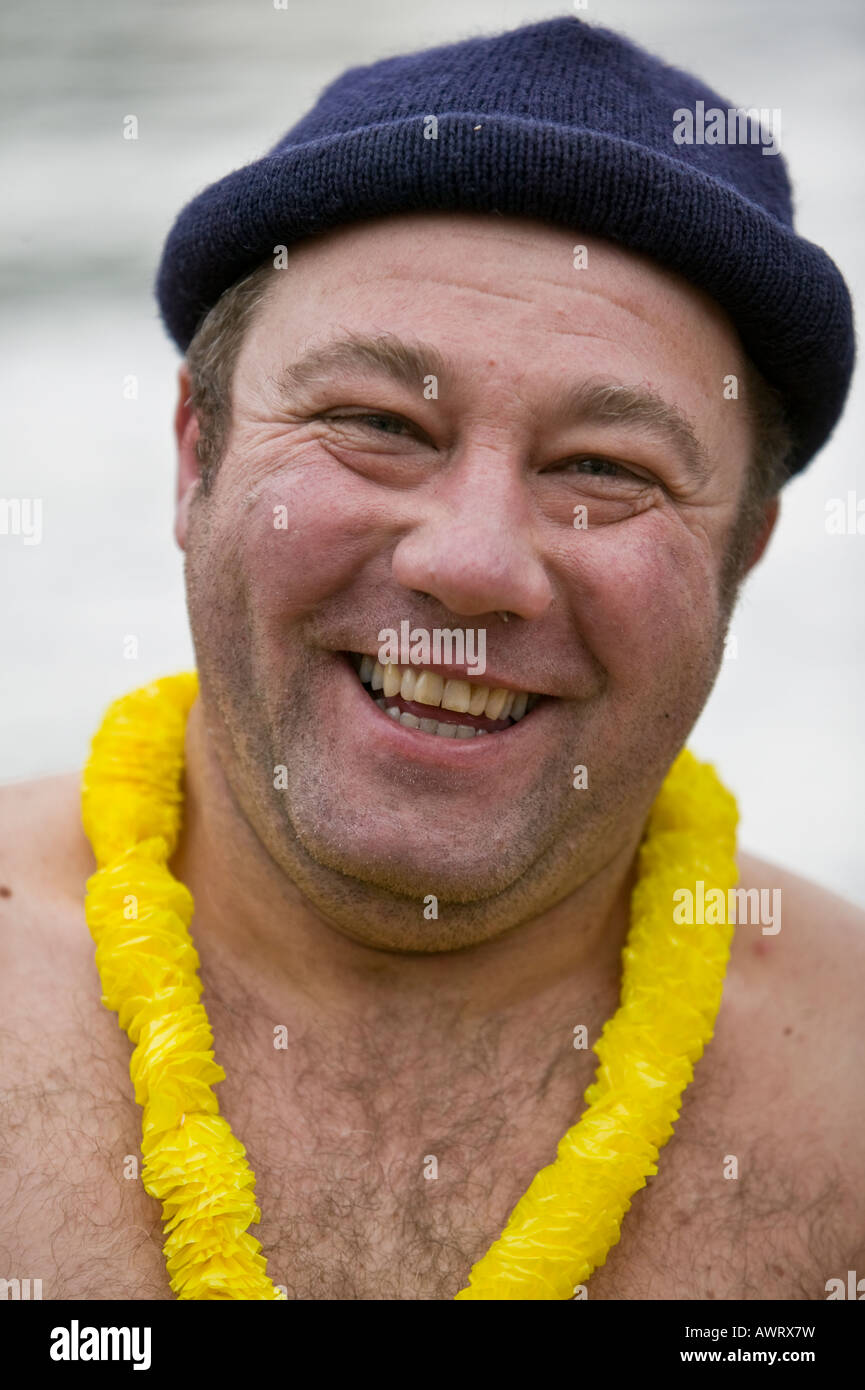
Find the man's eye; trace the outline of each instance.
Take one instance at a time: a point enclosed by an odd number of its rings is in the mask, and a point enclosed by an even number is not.
[[[394,434],[402,433],[409,428],[408,423],[399,417],[377,412],[371,412],[353,415],[330,415],[324,418],[330,421],[359,425],[379,433]]]
[[[588,456],[581,458],[573,459],[563,466],[562,471],[566,473],[594,477],[619,479],[630,482],[645,482],[646,480],[623,465],[603,457]]]

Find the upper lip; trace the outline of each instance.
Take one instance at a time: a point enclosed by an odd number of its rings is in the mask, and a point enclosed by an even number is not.
[[[460,666],[436,663],[413,664],[413,669],[433,671],[439,674],[445,679],[464,680],[476,685],[484,685],[493,689],[500,688],[530,694],[539,694],[544,693],[509,676],[502,675],[496,670],[488,668],[481,674],[472,674],[466,666]],[[350,649],[357,655],[366,655],[378,662],[378,652],[365,652],[360,649]]]

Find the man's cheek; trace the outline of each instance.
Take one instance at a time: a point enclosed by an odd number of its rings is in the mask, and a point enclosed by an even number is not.
[[[597,659],[612,678],[630,685],[657,670],[689,663],[697,651],[713,645],[717,619],[717,583],[710,561],[699,548],[689,548],[668,539],[622,535],[621,544],[614,547],[609,531],[594,555],[585,555],[585,564],[576,579],[576,610],[582,633]]]
[[[273,484],[262,490],[242,520],[239,560],[251,590],[265,597],[267,603],[303,609],[351,585],[369,556],[381,547],[375,518],[357,505],[357,499],[336,489],[317,486],[310,480],[291,487]]]
[[[698,565],[679,566],[669,553],[661,551],[650,557],[631,582],[622,585],[616,593],[616,618],[626,628],[633,643],[659,651],[679,650],[689,639],[699,644],[711,636],[717,604],[715,577]]]

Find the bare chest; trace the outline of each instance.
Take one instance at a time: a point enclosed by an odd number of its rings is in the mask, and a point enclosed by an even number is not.
[[[279,1056],[245,1069],[239,1057],[221,1090],[236,1133],[242,1135],[257,1176],[262,1217],[259,1232],[273,1280],[298,1299],[451,1299],[468,1284],[469,1271],[500,1235],[513,1208],[540,1169],[554,1161],[559,1140],[579,1115],[596,1060],[567,1042],[550,1064],[503,1072],[495,1055],[476,1054],[450,1066],[408,1057],[406,1066],[382,1057],[376,1085],[363,1085],[368,1062],[356,1073],[310,1051],[289,1059],[296,1079],[289,1092],[278,1089]],[[634,1198],[618,1243],[585,1284],[589,1299],[823,1299],[826,1281],[854,1267],[865,1210],[832,1141],[802,1126],[795,1066],[763,1082],[779,1097],[771,1110],[744,1083],[745,1072],[732,1040],[739,1038],[740,1021],[734,1013],[722,1028],[686,1094],[674,1136],[659,1156],[658,1174]]]
[[[450,1123],[423,1107],[405,1106],[402,1126],[387,1125],[375,1107],[364,1110],[346,1103],[343,1113],[275,1115],[261,1086],[227,1110],[256,1173],[262,1220],[255,1233],[262,1242],[270,1276],[294,1300],[451,1299],[468,1281],[468,1272],[502,1230],[512,1207],[541,1165],[552,1160],[561,1127],[526,1129],[498,1097]],[[830,1165],[786,1162],[769,1136],[709,1124],[697,1084],[673,1138],[661,1154],[658,1175],[635,1197],[617,1246],[589,1280],[582,1295],[590,1299],[815,1299],[825,1297],[825,1282],[852,1267],[851,1228],[843,1185]],[[5,1277],[42,1278],[45,1298],[171,1298],[163,1261],[158,1204],[141,1187],[138,1153],[140,1116],[122,1073],[111,1095],[82,1092],[67,1075],[62,1086],[38,1092],[35,1118],[20,1129],[15,1160],[19,1168],[12,1200],[4,1202]]]
[[[539,1169],[554,1158],[555,1144],[540,1156],[525,1144],[503,1140],[499,1148],[466,1150],[457,1142],[413,1143],[410,1149],[363,1156],[347,1149],[320,1162],[292,1165],[278,1184],[268,1166],[259,1167],[263,1217],[260,1230],[273,1279],[294,1299],[451,1299],[468,1284],[469,1272],[503,1230],[511,1210]],[[685,1124],[661,1154],[658,1175],[635,1197],[623,1223],[620,1241],[575,1296],[596,1299],[823,1299],[827,1279],[841,1276],[856,1263],[853,1209],[833,1171],[803,1173],[794,1163],[787,1167],[769,1140],[740,1144],[739,1165],[716,1135],[698,1135]]]
[[[501,1068],[494,1052],[465,1058],[458,1068],[396,1049],[349,1066],[338,1047],[323,1053],[310,1045],[278,1054],[269,1019],[243,1030],[263,1034],[223,1057],[229,1078],[218,1088],[223,1113],[246,1146],[263,1219],[257,1229],[271,1277],[294,1300],[453,1299],[540,1168],[553,1161],[559,1139],[580,1112],[593,1057],[578,1057],[567,1037],[560,1057],[546,1068],[529,1064],[517,1075]],[[748,1065],[722,1033],[698,1067],[674,1135],[660,1155],[659,1172],[636,1197],[606,1263],[587,1280],[588,1299],[824,1299],[826,1281],[859,1266],[865,1213],[851,1174],[857,1171],[854,1144],[833,1136],[838,1119],[824,1112],[819,1126],[807,1128],[813,1106],[797,1089],[796,1074],[771,1076],[766,1087],[773,1095],[788,1096],[773,1110],[742,1083]],[[64,992],[52,999],[57,971],[32,995],[51,1005],[39,1016],[25,1002],[13,1017],[12,1003],[25,998],[24,990],[10,992],[0,1109],[0,1278],[42,1279],[43,1297],[58,1299],[168,1299],[159,1205],[143,1189],[140,1173],[141,1112],[134,1102],[127,1065],[131,1050],[114,1017],[97,1005],[90,963],[78,981],[63,975]],[[229,1039],[233,1027],[229,1011],[213,1009],[216,1038]],[[731,1041],[742,1033],[734,1015],[727,1029]],[[88,1001],[73,1018],[70,998]]]

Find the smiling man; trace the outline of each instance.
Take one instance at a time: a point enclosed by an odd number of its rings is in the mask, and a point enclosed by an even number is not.
[[[325,917],[362,943],[394,950],[460,948],[491,939],[591,883],[607,907],[620,888],[659,784],[705,702],[721,656],[731,594],[723,585],[726,552],[735,547],[753,444],[746,412],[725,400],[719,383],[746,370],[734,331],[710,300],[645,259],[590,237],[585,241],[591,273],[574,273],[571,233],[530,221],[473,214],[411,213],[335,230],[297,248],[286,270],[261,270],[232,378],[232,428],[223,460],[201,480],[195,389],[183,373],[178,421],[181,461],[178,539],[187,551],[190,612],[201,679],[215,717],[198,747],[223,777],[273,864]],[[487,671],[467,684],[464,670],[408,665],[375,670],[380,634],[406,620],[413,631],[484,626]],[[574,791],[572,765],[586,765],[589,796]],[[428,893],[442,902],[436,921],[416,909]],[[189,353],[193,374],[209,343]],[[203,733],[204,701],[190,724]],[[436,730],[418,727],[433,712]]]
[[[79,828],[79,785],[65,778],[6,791],[6,875],[17,912],[4,981],[6,1029],[18,1039],[7,1103],[3,1249],[11,1274],[40,1275],[48,1298],[825,1298],[828,1282],[865,1267],[859,990],[862,914],[789,873],[737,855],[731,797],[681,752],[718,672],[737,585],[770,539],[782,484],[824,444],[845,400],[853,349],[849,301],[836,267],[793,231],[782,162],[757,141],[734,148],[680,146],[673,139],[675,111],[698,99],[728,106],[693,79],[575,19],[536,26],[347,73],[266,159],[206,190],[182,215],[169,238],[158,285],[166,322],[187,356],[179,376],[177,540],[184,550],[198,683],[163,681],[116,707],[95,743]],[[86,918],[98,943],[104,995],[136,1043],[136,1098],[146,1105],[143,1184],[137,1180],[140,1114],[127,1081],[128,1045],[100,1003]],[[250,1180],[227,1127],[243,1142],[254,1175],[266,1274],[243,1233]],[[483,665],[436,655],[431,634],[482,634]],[[726,965],[731,909],[779,892],[784,917],[740,919]],[[158,1197],[184,1236],[162,1254]],[[191,917],[207,1018],[200,1011],[185,929]],[[523,1205],[546,1168],[528,1245]],[[383,651],[385,633],[408,632],[409,651]],[[219,1210],[200,1217],[199,1183]],[[680,892],[700,911],[673,917]]]

